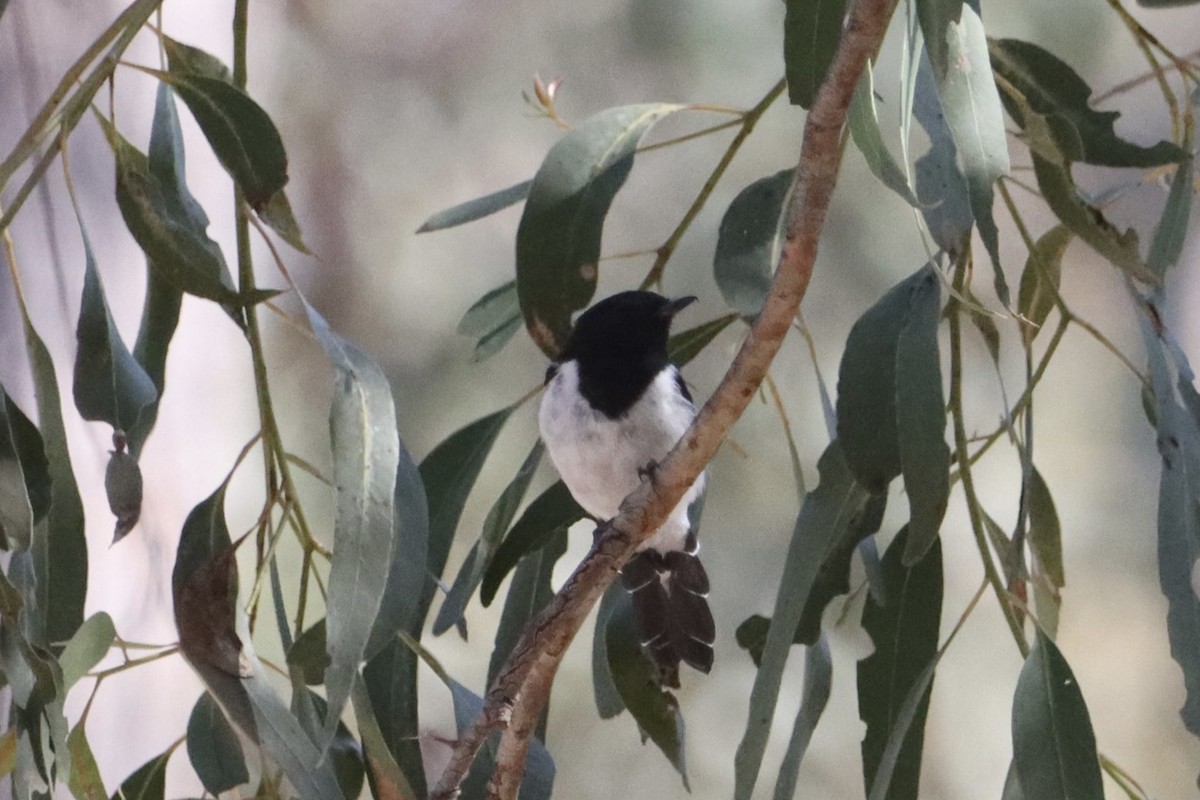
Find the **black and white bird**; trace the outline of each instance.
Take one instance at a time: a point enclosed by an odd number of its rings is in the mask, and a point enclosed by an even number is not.
[[[580,315],[566,347],[548,370],[539,413],[540,431],[552,461],[577,502],[591,515],[602,521],[616,517],[622,500],[638,486],[645,471],[653,468],[679,440],[696,414],[691,397],[677,368],[669,362],[667,348],[670,323],[677,313],[697,299],[689,296],[671,300],[649,291],[625,291],[602,300]],[[622,571],[622,581],[632,595],[635,628],[645,649],[660,668],[664,684],[678,686],[678,666],[682,662],[706,674],[712,666],[715,625],[706,598],[710,582],[699,559],[696,533],[689,520],[689,507],[702,494],[705,479],[702,473],[661,527],[645,540]]]

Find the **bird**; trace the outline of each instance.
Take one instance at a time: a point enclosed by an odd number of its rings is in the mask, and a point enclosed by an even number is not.
[[[670,299],[653,292],[636,290],[609,295],[579,315],[563,349],[548,368],[538,418],[540,433],[550,458],[573,497],[586,512],[602,523],[617,517],[621,503],[681,438],[696,414],[691,395],[677,367],[669,361],[667,348],[670,326],[676,314],[696,300],[693,295]],[[699,558],[698,536],[689,518],[689,508],[703,493],[706,477],[702,472],[658,529],[643,541],[621,571],[623,586],[631,593],[634,627],[643,649],[658,667],[661,684],[678,688],[680,662],[708,674],[714,657],[715,627],[707,597],[711,583]]]

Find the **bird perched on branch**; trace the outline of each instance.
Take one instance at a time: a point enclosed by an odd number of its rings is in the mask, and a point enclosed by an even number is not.
[[[539,411],[539,427],[552,461],[577,502],[590,514],[603,522],[617,516],[621,502],[681,437],[696,414],[691,397],[677,368],[668,361],[667,347],[670,324],[676,314],[697,299],[689,296],[671,300],[649,291],[626,291],[602,300],[581,314],[563,351],[546,373],[546,388]],[[706,674],[712,666],[715,625],[706,599],[710,583],[698,556],[698,541],[687,511],[704,489],[704,474],[693,484],[662,526],[643,542],[622,571],[623,584],[631,594],[636,631],[646,651],[658,666],[665,685],[677,686],[680,661]]]

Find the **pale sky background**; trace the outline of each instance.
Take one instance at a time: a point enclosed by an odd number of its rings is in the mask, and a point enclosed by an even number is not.
[[[278,124],[289,152],[291,201],[318,260],[288,253],[289,266],[332,325],[382,363],[392,381],[402,437],[418,460],[455,429],[520,397],[540,382],[546,361],[523,334],[489,362],[472,364],[472,343],[454,327],[472,301],[512,277],[516,209],[455,230],[419,236],[413,232],[430,213],[530,177],[559,133],[521,103],[534,75],[564,77],[558,108],[574,123],[612,105],[656,101],[752,106],[781,76],[782,2],[729,0],[606,0],[577,4],[291,0],[251,4],[250,90]],[[1180,723],[1182,675],[1169,655],[1155,561],[1155,508],[1159,463],[1135,379],[1097,344],[1073,328],[1037,394],[1035,459],[1056,499],[1065,541],[1067,580],[1059,641],[1089,705],[1100,748],[1162,800],[1195,796],[1200,747]],[[257,425],[247,348],[222,311],[189,298],[172,349],[160,421],[143,454],[147,498],[139,527],[116,548],[102,486],[108,432],[64,409],[88,516],[90,612],[107,610],[128,640],[173,641],[169,578],[182,519],[215,487]],[[770,612],[797,503],[774,408],[755,402],[713,464],[702,535],[718,626],[717,662],[711,677],[688,674],[679,696],[687,723],[692,795],[700,800],[729,796],[754,668],[732,635],[749,614]],[[999,797],[1011,752],[1010,714],[1020,659],[990,595],[967,624],[939,668],[926,729],[922,798]],[[920,266],[925,256],[909,208],[875,181],[854,147],[849,148],[804,312],[817,344],[819,365],[832,387],[848,327],[885,289]],[[558,764],[557,798],[683,798],[677,774],[652,746],[641,747],[629,716],[601,722],[590,699],[590,625],[568,654],[552,704],[548,744]],[[0,24],[0,152],[7,152],[63,70],[120,9],[114,2],[12,0]],[[66,398],[84,266],[76,226],[57,165],[11,229],[34,319],[55,357]],[[182,734],[200,683],[176,658],[105,683],[87,729],[110,793],[128,773]],[[1144,63],[1126,30],[1104,2],[993,0],[983,8],[989,34],[1029,39],[1065,57],[1098,92],[1144,72]],[[683,241],[666,273],[665,291],[700,295],[682,323],[689,326],[725,313],[710,270],[717,226],[732,196],[751,181],[795,164],[804,114],[780,102],[768,113]],[[604,229],[606,254],[658,246],[674,227],[729,140],[724,134],[640,157]],[[144,265],[113,204],[112,159],[93,121],[71,138],[71,162],[114,316],[130,342],[141,312]],[[801,771],[798,798],[846,798],[862,796],[854,661],[870,651],[862,630],[827,615],[835,668],[833,695]],[[323,355],[308,337],[264,313],[273,394],[293,450],[325,464],[329,375]],[[1117,273],[1076,242],[1064,263],[1064,296],[1139,365],[1144,362],[1133,313]],[[826,437],[811,362],[797,336],[785,345],[773,370],[795,428],[810,487]],[[494,500],[537,435],[532,404],[511,419],[465,513],[446,577],[452,578]],[[947,563],[942,635],[952,627],[983,575],[957,491],[942,530]],[[189,150],[188,177],[231,264],[234,258],[230,184],[181,106]],[[230,60],[231,0],[195,3],[167,0],[162,21],[168,34]],[[469,608],[470,644],[451,634],[425,641],[460,681],[481,692],[498,609]],[[0,282],[0,380],[27,410],[32,401],[14,296],[7,275]],[[1020,464],[999,447],[978,468],[982,502],[1008,528],[1015,518]],[[1104,105],[1125,112],[1117,131],[1144,145],[1170,134],[1166,114],[1151,83]],[[116,83],[117,123],[130,140],[145,148],[153,106],[154,80],[123,68]],[[995,375],[977,337],[970,337],[969,425],[979,433],[993,429],[1003,410]],[[1167,318],[1193,359],[1200,359],[1200,328],[1188,311],[1195,307],[1195,237],[1189,236]],[[768,798],[799,700],[803,653],[794,649],[757,795]],[[1148,28],[1182,54],[1200,41],[1200,11],[1135,11]],[[1110,212],[1148,241],[1166,190],[1154,183],[1126,194]],[[741,338],[735,326],[685,372],[699,399],[711,392]],[[885,136],[896,146],[898,40],[890,38],[875,79]],[[229,494],[230,529],[242,531],[253,521],[262,474],[253,458]],[[433,734],[452,735],[449,698],[428,672],[423,677],[423,718]],[[636,285],[650,259],[603,262],[601,294]],[[996,203],[1009,284],[1017,285],[1025,252],[1002,206]],[[1004,380],[1010,399],[1020,393],[1022,366],[1013,323],[1004,321]],[[198,789],[182,751],[171,761],[169,795],[181,797]],[[1080,181],[1096,191],[1138,180],[1137,173],[1086,170]],[[686,114],[655,129],[656,140],[710,123],[708,116]],[[303,483],[318,528],[331,522],[320,485]],[[1017,192],[1035,235],[1051,225],[1038,203]],[[559,581],[591,540],[581,525],[559,570]],[[894,496],[882,534],[884,545],[902,524],[903,497]],[[156,65],[153,38],[143,35],[125,58]],[[282,286],[261,247],[256,252],[260,283]],[[988,297],[989,269],[980,263],[978,291]],[[259,646],[268,657],[279,655],[270,633]],[[554,479],[544,466],[530,496]],[[71,713],[81,711],[86,688],[72,696]],[[1029,163],[1021,147],[1013,145],[1014,165]]]

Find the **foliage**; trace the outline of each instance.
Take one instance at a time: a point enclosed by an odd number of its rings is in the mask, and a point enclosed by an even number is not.
[[[586,517],[560,481],[526,499],[544,453],[538,442],[496,498],[456,578],[445,571],[467,502],[508,419],[537,392],[459,428],[417,464],[406,448],[388,380],[372,356],[335,332],[291,280],[275,240],[308,253],[286,194],[288,156],[279,129],[246,86],[246,0],[236,5],[234,68],[149,24],[161,0],[136,0],[79,58],[0,166],[0,191],[30,165],[0,213],[8,266],[18,295],[37,408],[23,410],[0,388],[0,647],[0,678],[13,703],[0,740],[0,772],[22,800],[65,786],[78,796],[106,796],[84,723],[106,677],[180,654],[206,685],[181,736],[122,782],[114,797],[163,798],[167,763],[181,747],[208,793],[336,799],[368,792],[379,798],[423,796],[435,780],[421,759],[418,666],[429,667],[450,691],[460,736],[494,699],[449,676],[422,638],[467,628],[463,613],[476,598],[486,607],[508,586],[488,681],[501,677],[522,631],[552,599],[551,575],[570,526]],[[851,104],[847,134],[881,184],[911,205],[930,257],[860,314],[845,344],[817,487],[805,491],[799,450],[775,395],[803,502],[786,550],[773,616],[747,619],[737,637],[757,666],[734,768],[736,798],[749,798],[758,782],[792,647],[805,646],[804,691],[774,795],[789,798],[835,679],[820,615],[834,598],[849,592],[852,557],[859,552],[871,583],[861,622],[876,648],[856,669],[865,790],[870,798],[917,798],[925,718],[937,666],[985,590],[991,590],[1025,664],[1013,686],[1013,758],[1004,797],[1101,798],[1103,770],[1131,797],[1143,796],[1135,781],[1098,752],[1085,697],[1055,639],[1065,577],[1062,525],[1049,487],[1033,462],[1033,395],[1069,326],[1092,335],[1130,367],[1129,391],[1144,391],[1162,460],[1158,522],[1161,589],[1169,606],[1164,624],[1187,691],[1181,723],[1200,737],[1200,601],[1194,587],[1200,546],[1200,393],[1165,311],[1170,295],[1164,279],[1180,258],[1192,199],[1192,103],[1176,99],[1168,73],[1200,93],[1200,76],[1137,23],[1128,24],[1160,84],[1176,140],[1141,147],[1118,136],[1115,113],[1095,110],[1089,84],[1060,58],[1031,42],[987,37],[977,2],[914,0],[892,24],[906,45],[897,80],[906,104],[897,159],[880,124],[869,66]],[[835,58],[848,4],[840,0],[788,0],[779,43],[787,76],[747,110],[655,103],[604,109],[561,135],[532,179],[433,215],[418,232],[446,230],[522,202],[513,278],[478,300],[458,325],[482,361],[521,332],[552,357],[597,289],[605,219],[652,127],[667,115],[727,114],[727,121],[648,146],[658,148],[737,128],[725,154],[656,256],[641,286],[658,287],[672,254],[763,113],[782,96],[810,109]],[[136,658],[107,613],[83,619],[88,561],[83,512],[64,429],[64,412],[111,426],[114,446],[105,484],[119,540],[136,528],[143,492],[138,460],[166,391],[165,365],[184,297],[217,304],[244,336],[261,428],[181,530],[171,585],[179,643]],[[61,160],[86,254],[69,409],[63,409],[55,366],[22,297],[10,225],[55,159]],[[805,164],[757,179],[738,194],[725,213],[715,243],[714,280],[730,312],[673,337],[671,355],[681,365],[759,317],[784,246],[791,195]],[[280,435],[257,314],[264,303],[287,316],[283,301],[293,301],[333,369],[327,497],[298,490],[292,473],[303,466]],[[147,262],[145,313],[132,350],[115,327],[63,146],[91,109],[111,148],[116,206]],[[688,784],[684,704],[660,684],[633,632],[628,604],[618,588],[601,605],[593,646],[596,702],[602,718],[629,714]],[[1140,371],[1071,307],[1061,284],[1063,252],[1078,240],[1121,274],[1145,342],[1149,368]],[[1026,354],[1025,386],[990,435],[968,438],[963,394],[964,320],[979,330],[994,361],[1003,343]],[[1171,179],[1166,205],[1153,231],[1120,230],[1075,184],[1073,164],[1160,171]],[[186,180],[179,98],[236,189],[236,278]],[[986,582],[939,646],[944,578],[940,529],[949,501],[964,501]],[[1011,442],[1020,465],[1020,512],[1007,531],[983,508],[973,474],[978,461],[1002,438]],[[104,83],[134,75],[160,82],[145,152],[93,104]],[[223,510],[228,482],[253,450],[261,452],[266,490],[255,529],[232,541]],[[994,218],[997,196],[1013,219],[1027,254],[1013,307]],[[542,720],[526,761],[522,798],[550,797],[555,771]],[[251,226],[268,241],[290,298],[262,287],[248,244]],[[509,757],[493,735],[465,779],[464,797],[484,797],[489,774]],[[1058,221],[1035,238],[1008,189],[1015,184],[1037,195]],[[285,665],[267,664],[254,653],[264,603],[287,652]],[[884,504],[902,493],[909,520],[878,559]],[[137,35],[158,35],[166,64],[128,65],[121,57]],[[331,499],[336,503],[332,536],[321,536],[308,524],[304,506]],[[536,81],[531,105],[558,125],[557,83]],[[303,567],[284,584],[277,552],[298,546]],[[1013,178],[1010,150],[1031,159],[1036,189]],[[974,231],[992,269],[991,288],[977,288]],[[67,725],[66,698],[91,686],[83,717]],[[925,153],[909,151],[911,117],[929,134]],[[243,575],[236,554],[252,540],[254,569]],[[309,607],[313,584],[327,594],[323,617]],[[113,648],[123,663],[98,669]],[[1005,113],[1021,139],[1010,148]]]

